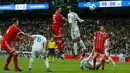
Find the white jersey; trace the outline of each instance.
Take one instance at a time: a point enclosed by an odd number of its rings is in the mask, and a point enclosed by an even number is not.
[[[37,37],[34,39],[33,46],[31,47],[35,48],[39,48],[37,49],[41,48],[42,50],[43,46],[43,43],[46,43],[47,41],[45,37],[41,35],[32,35]]]
[[[106,40],[104,44],[105,46],[105,55],[108,56],[109,56],[109,52],[107,50],[108,46],[107,48],[108,44],[108,42]]]
[[[2,39],[2,35],[0,35],[0,43]]]
[[[79,18],[79,17],[76,13],[72,12],[68,14],[68,20],[71,30],[76,31],[74,30],[79,30],[77,23],[78,22],[76,21],[83,22],[83,20]]]

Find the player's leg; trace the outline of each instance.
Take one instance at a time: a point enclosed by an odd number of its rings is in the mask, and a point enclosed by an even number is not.
[[[99,49],[95,48],[94,48],[93,52],[94,50],[93,61],[93,67],[95,70],[96,64],[96,58],[98,54],[98,50]]]
[[[18,65],[18,54],[15,50],[12,54],[13,54],[13,58],[15,69],[15,71],[21,71],[23,70],[19,68]]]
[[[101,54],[101,60],[102,66],[102,70],[104,70],[105,62],[105,55],[103,54]]]
[[[111,61],[113,65],[114,68],[116,65],[112,58],[109,56],[108,55],[108,59],[107,62]]]
[[[1,41],[0,43],[0,52],[1,50]]]
[[[11,50],[9,46],[8,48],[6,44],[8,43],[4,41],[2,42],[1,43],[2,48],[6,50],[9,54],[6,60],[6,62],[4,66],[4,70],[10,70],[8,67],[9,64],[13,56],[11,53]]]
[[[50,63],[51,55],[51,49],[49,49],[49,54],[48,59]]]
[[[63,36],[61,28],[52,28],[52,33],[53,31],[54,36],[56,39],[57,40],[58,52],[60,56],[62,55],[63,51],[62,53],[62,34]],[[61,58],[62,58],[63,57],[61,57]]]
[[[55,55],[54,57],[55,53],[55,49],[52,49],[52,60],[54,63],[55,57]]]
[[[76,32],[75,30],[75,37],[77,41],[80,45],[82,48],[81,52],[82,50],[81,56],[80,60],[81,59],[85,56],[86,51],[86,47],[83,41],[80,37],[80,33],[78,29]]]
[[[110,57],[109,53],[105,48],[105,55],[108,56],[108,60],[105,61],[107,62],[111,61],[113,65],[114,68],[116,65],[112,58]]]
[[[5,67],[4,65],[4,70],[10,70],[8,67],[9,64],[13,56],[12,54],[9,54],[6,60]]]
[[[104,70],[105,62],[105,55],[104,50],[106,49],[102,48],[100,50],[101,57],[102,69],[103,70]]]
[[[31,70],[33,62],[34,62],[34,59],[36,55],[36,51],[35,48],[32,48],[30,61],[29,62],[29,66],[28,70]]]
[[[64,57],[62,49],[62,37],[56,37],[57,41],[58,50],[59,56],[61,59],[64,59]]]
[[[43,49],[40,49],[39,53],[43,59],[46,66],[48,72],[52,72],[49,66],[49,62],[47,57],[45,55],[44,57]]]
[[[77,42],[78,43],[76,40],[76,32],[72,30],[71,31],[71,37],[73,41],[73,45],[74,53],[75,56],[78,55],[78,50],[77,52],[78,48]]]
[[[18,54],[11,44],[6,42],[7,41],[3,42],[2,43],[3,46],[2,47],[9,53],[11,54],[9,55],[6,61],[6,64],[4,65],[8,66],[10,62],[12,57],[13,57],[14,64],[16,72],[17,71],[21,71],[23,70],[19,68],[18,65],[18,58],[17,60]]]

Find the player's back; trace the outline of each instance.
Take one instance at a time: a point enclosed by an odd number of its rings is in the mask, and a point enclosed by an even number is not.
[[[77,14],[73,12],[72,12],[68,14],[68,20],[70,24],[71,22],[70,27],[71,29],[75,29],[78,28],[77,21]]]
[[[61,27],[62,23],[62,20],[63,16],[59,13],[55,12],[57,13],[53,14],[53,22],[52,26],[55,27]]]
[[[14,40],[16,38],[17,38],[18,35],[17,35],[20,31],[20,29],[13,25],[11,26],[7,29],[5,34],[3,38],[4,41],[10,42]]]
[[[43,43],[46,42],[46,38],[44,36],[40,35],[32,35],[37,37],[34,39],[33,46],[35,48],[43,48]]]

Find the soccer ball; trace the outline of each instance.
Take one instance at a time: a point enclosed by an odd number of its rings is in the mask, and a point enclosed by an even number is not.
[[[96,9],[96,8],[95,4],[91,4],[89,7],[90,10],[92,11]]]

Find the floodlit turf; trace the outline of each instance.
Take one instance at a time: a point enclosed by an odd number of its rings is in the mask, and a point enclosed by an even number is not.
[[[101,69],[94,71],[95,70],[91,70],[83,69],[85,70],[80,70],[79,63],[81,61],[71,60],[55,60],[55,62],[51,62],[50,64],[50,68],[51,68],[53,72],[51,73],[130,73],[130,63],[126,63],[125,61],[125,63],[121,63],[121,62],[116,63],[116,68],[114,68],[112,67],[112,63],[107,64],[105,65],[105,69],[103,72]],[[29,58],[19,58],[19,64],[20,68],[24,69],[24,71],[20,73],[47,73],[46,70],[46,68],[43,60],[41,59],[37,59],[39,58],[35,59],[34,65],[33,63],[32,71],[27,71],[28,68]],[[0,73],[19,73],[14,71],[14,67],[12,61],[9,67],[11,70],[12,71],[4,71],[3,68],[4,62],[5,64],[6,57],[0,57]]]

